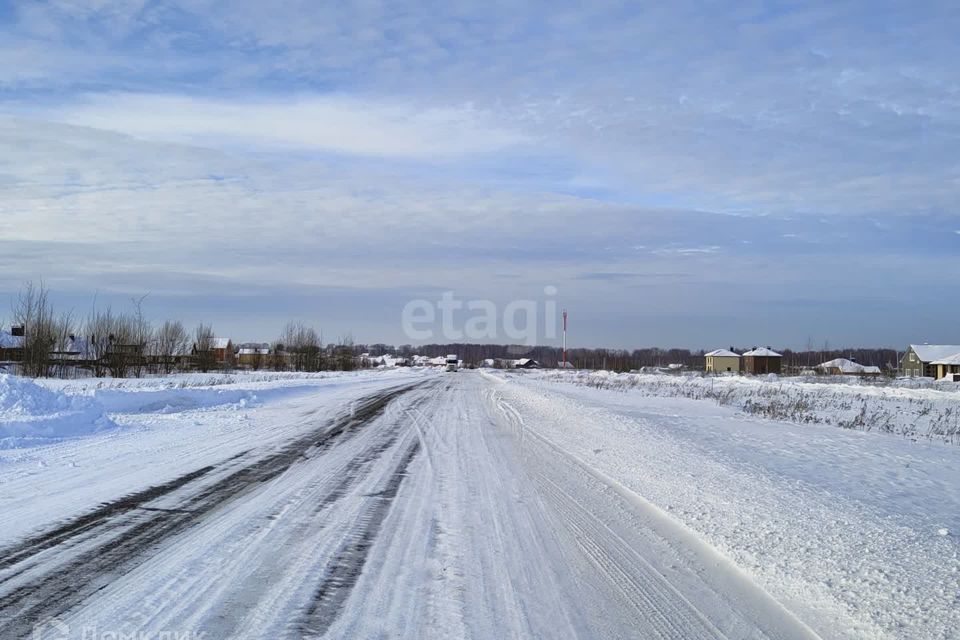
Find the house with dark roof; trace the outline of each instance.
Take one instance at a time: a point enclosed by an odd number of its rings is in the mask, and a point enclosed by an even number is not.
[[[21,362],[23,359],[23,344],[24,336],[22,327],[13,327],[11,331],[0,330],[0,362]]]
[[[748,351],[742,355],[743,371],[745,373],[757,375],[768,374],[780,374],[782,369],[782,355],[774,351],[768,347],[760,347]]]

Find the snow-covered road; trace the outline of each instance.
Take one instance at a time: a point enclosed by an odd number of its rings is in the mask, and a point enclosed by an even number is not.
[[[199,411],[148,419],[112,416],[128,428],[0,457],[0,638],[31,637],[37,623],[45,624],[40,637],[102,638],[138,632],[140,637],[268,638],[301,637],[362,638],[810,638],[817,635],[704,538],[550,431],[572,414],[556,411],[546,394],[474,371],[454,374],[365,376],[349,383],[301,392],[249,411]]]

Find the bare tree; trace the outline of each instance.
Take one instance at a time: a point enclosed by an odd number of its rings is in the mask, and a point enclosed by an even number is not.
[[[42,281],[38,284],[31,282],[25,283],[13,305],[12,314],[14,324],[22,326],[24,330],[23,341],[23,373],[28,376],[39,377],[49,375],[51,368],[51,357],[57,345],[58,334],[62,328],[69,332],[69,317],[65,316],[59,325],[49,299],[49,291]]]
[[[142,345],[136,342],[135,333],[135,318],[131,315],[121,313],[113,315],[111,329],[107,335],[108,345],[106,364],[112,377],[117,378],[123,378],[127,376],[131,368],[139,358],[142,352]]]
[[[154,338],[153,329],[149,321],[143,316],[142,305],[147,296],[145,295],[138,299],[133,299],[134,310],[131,317],[132,333],[132,344],[129,348],[134,352],[130,354],[130,364],[134,376],[138,378],[142,377],[146,363],[146,354],[150,352]]]
[[[107,358],[110,347],[109,337],[112,331],[113,315],[110,308],[104,311],[97,310],[96,301],[87,318],[84,327],[87,352],[86,357],[90,361],[94,375],[98,377],[104,377],[107,372]]]
[[[174,368],[181,357],[188,353],[190,340],[186,330],[180,321],[167,320],[157,331],[152,346],[152,351],[162,372],[169,374]]]
[[[137,342],[137,330],[135,317],[131,315],[114,313],[111,306],[102,311],[93,307],[85,325],[88,349],[88,357],[92,364],[94,373],[98,378],[108,374],[117,378],[126,377],[129,370],[142,356],[143,345]]]
[[[315,329],[307,326],[300,322],[289,322],[284,328],[277,345],[284,349],[289,356],[293,369],[297,371],[317,371],[323,368],[323,353],[320,345],[321,341]]]
[[[210,325],[199,324],[195,331],[194,336],[193,354],[196,366],[199,370],[205,373],[214,368],[215,364],[215,358],[213,350],[214,344],[214,332]]]
[[[287,367],[287,354],[286,347],[282,341],[274,341],[270,346],[269,366],[275,371],[284,371]]]
[[[229,372],[233,371],[236,367],[237,361],[236,350],[232,342],[229,339],[226,345],[222,363],[223,370]]]
[[[336,370],[345,371],[353,371],[356,367],[356,361],[354,351],[354,343],[351,335],[347,334],[339,339],[338,343],[334,349],[333,359]]]
[[[61,313],[56,316],[52,325],[54,341],[54,358],[50,361],[55,375],[59,377],[68,377],[75,363],[70,360],[76,347],[73,313]]]

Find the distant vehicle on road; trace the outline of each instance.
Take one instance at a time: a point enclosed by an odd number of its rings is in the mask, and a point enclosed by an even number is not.
[[[445,361],[446,362],[445,369],[448,372],[456,372],[458,369],[458,356],[455,354],[448,354]]]

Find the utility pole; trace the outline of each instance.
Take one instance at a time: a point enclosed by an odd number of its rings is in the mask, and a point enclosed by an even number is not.
[[[567,320],[568,314],[565,308],[562,313],[563,325],[563,344],[562,359],[563,361],[562,368],[566,370],[567,361],[566,340],[567,324]]]

